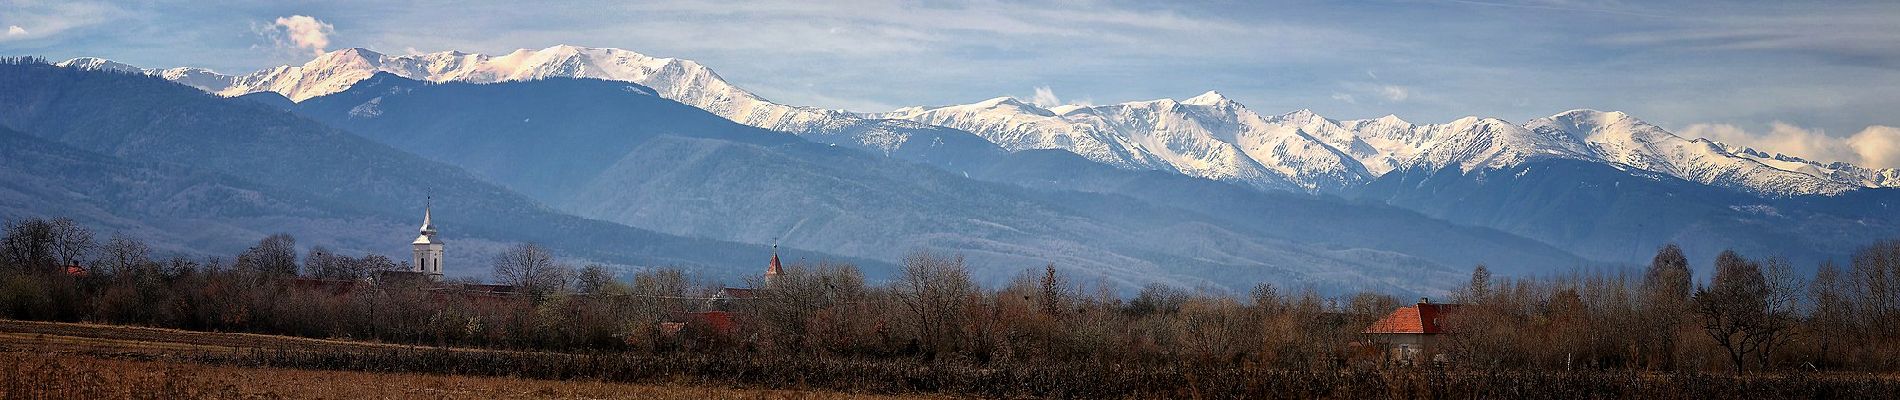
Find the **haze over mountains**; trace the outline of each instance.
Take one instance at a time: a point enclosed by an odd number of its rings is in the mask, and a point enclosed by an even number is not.
[[[1547,158],[1568,158],[1618,165],[1768,196],[1835,194],[1859,188],[1900,186],[1900,170],[1863,168],[1842,163],[1824,164],[1701,139],[1683,138],[1622,113],[1573,110],[1519,125],[1493,118],[1469,117],[1442,124],[1414,124],[1392,116],[1369,120],[1334,121],[1303,110],[1280,115],[1261,115],[1213,91],[1185,100],[1164,99],[1097,106],[1062,106],[1046,109],[1005,96],[967,105],[907,108],[885,113],[858,113],[776,104],[728,83],[710,69],[690,60],[651,57],[628,50],[560,45],[538,50],[523,49],[500,56],[454,52],[393,56],[358,48],[328,52],[301,66],[276,67],[233,77],[195,68],[144,69],[96,58],[69,59],[62,65],[142,71],[229,97],[270,90],[296,101],[341,91],[379,71],[417,80],[485,83],[568,77],[634,82],[653,88],[663,97],[698,107],[742,124],[810,136],[845,136],[828,139],[893,153],[926,127],[906,120],[969,131],[1006,149],[1064,149],[1117,167],[1168,170],[1203,178],[1242,182],[1258,187],[1320,191],[1361,184],[1395,169],[1422,168],[1496,169]]]
[[[1129,288],[1147,282],[1239,288],[1260,280],[1333,289],[1372,288],[1427,293],[1448,288],[1472,264],[1487,263],[1510,274],[1556,273],[1573,268],[1641,263],[1663,242],[1680,242],[1697,258],[1731,247],[1752,255],[1787,257],[1802,265],[1842,256],[1864,242],[1900,235],[1892,207],[1900,205],[1900,171],[1827,164],[1702,139],[1684,138],[1623,113],[1576,109],[1522,123],[1476,117],[1419,125],[1395,117],[1338,121],[1303,110],[1277,115],[1258,113],[1213,91],[1184,100],[1165,99],[1105,105],[1042,107],[1005,96],[969,104],[861,113],[777,104],[734,86],[700,63],[612,49],[559,46],[495,56],[454,52],[393,56],[356,48],[325,53],[305,65],[277,67],[237,76],[191,68],[145,69],[95,58],[72,59],[59,65],[154,75],[222,96],[241,96],[451,167],[567,214],[674,235],[762,245],[781,239],[796,248],[888,263],[912,249],[958,250],[981,262],[986,281],[998,282],[1027,267],[1053,262]]]
[[[307,119],[243,100],[223,99],[150,77],[59,68],[40,63],[0,63],[0,120],[7,143],[0,171],[10,178],[0,184],[0,193],[8,200],[0,216],[10,220],[30,216],[69,217],[101,231],[126,234],[152,243],[163,250],[228,257],[270,233],[292,232],[306,245],[322,245],[335,250],[402,256],[415,232],[425,198],[435,197],[437,222],[459,250],[449,254],[449,266],[465,277],[485,272],[489,254],[512,242],[539,241],[571,257],[632,266],[676,265],[696,267],[709,277],[737,276],[770,252],[763,246],[680,237],[557,213],[527,197],[482,180],[457,167],[431,161]],[[876,261],[787,249],[790,257],[836,258],[879,266]]]

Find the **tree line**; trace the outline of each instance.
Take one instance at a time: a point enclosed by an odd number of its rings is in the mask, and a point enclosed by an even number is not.
[[[7,223],[0,244],[0,316],[18,319],[95,322],[424,344],[574,352],[750,354],[754,357],[879,360],[1002,367],[1045,364],[1180,368],[1323,371],[1411,367],[1486,370],[1716,372],[1821,370],[1892,371],[1900,367],[1900,295],[1900,241],[1880,241],[1859,250],[1844,266],[1828,262],[1806,277],[1780,257],[1752,258],[1726,251],[1705,268],[1696,268],[1674,244],[1662,247],[1646,270],[1628,273],[1598,272],[1531,278],[1496,278],[1481,264],[1449,300],[1461,305],[1439,323],[1449,332],[1430,352],[1445,355],[1443,363],[1400,363],[1360,331],[1410,301],[1372,292],[1328,297],[1310,289],[1259,284],[1246,293],[1149,285],[1130,298],[1119,296],[1106,285],[1081,282],[1050,265],[1026,270],[1001,288],[976,285],[960,256],[920,252],[903,259],[897,279],[872,285],[853,264],[792,264],[768,286],[754,278],[752,297],[714,300],[722,288],[677,268],[648,268],[621,280],[603,266],[569,267],[541,246],[522,243],[490,260],[496,280],[516,287],[515,295],[499,295],[454,284],[301,284],[297,282],[352,282],[407,265],[379,255],[344,256],[315,245],[300,255],[293,236],[272,234],[231,259],[160,256],[138,239],[115,235],[99,243],[91,232],[67,219],[29,219]],[[691,323],[693,311],[729,311],[731,330]],[[684,321],[685,329],[669,332],[662,323]]]

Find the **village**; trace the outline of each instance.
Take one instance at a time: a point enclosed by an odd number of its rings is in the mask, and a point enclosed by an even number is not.
[[[339,292],[354,290],[364,284],[399,287],[438,293],[451,293],[498,301],[530,294],[512,285],[444,281],[443,265],[446,243],[438,238],[430,207],[425,207],[419,234],[411,243],[413,250],[408,270],[380,270],[362,280],[340,280],[303,277],[285,278],[298,287]],[[1459,310],[1459,304],[1434,303],[1428,298],[1420,298],[1416,304],[1399,307],[1363,328],[1358,338],[1343,344],[1355,348],[1352,352],[1360,354],[1377,354],[1382,364],[1411,365],[1422,362],[1444,363],[1449,361],[1448,355],[1436,349],[1439,336],[1449,333],[1440,324]],[[753,287],[721,286],[708,297],[657,296],[674,301],[675,309],[667,310],[665,320],[655,324],[658,334],[673,339],[690,328],[701,329],[716,335],[743,340],[758,340],[762,338],[735,338],[741,333],[737,323],[748,320],[744,303],[781,301],[761,294],[769,293],[786,272],[774,245],[774,250]],[[576,292],[565,295],[578,297],[611,296],[615,294]],[[617,294],[621,296],[655,296],[635,294]]]

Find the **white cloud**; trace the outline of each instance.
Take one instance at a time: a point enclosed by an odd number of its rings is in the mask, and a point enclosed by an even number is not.
[[[1867,128],[1848,139],[1850,145],[1860,157],[1862,165],[1880,168],[1900,168],[1900,128],[1876,125]]]
[[[1693,124],[1681,130],[1683,136],[1707,138],[1733,145],[1745,146],[1772,153],[1780,153],[1822,162],[1845,162],[1871,168],[1900,168],[1900,128],[1878,125],[1870,126],[1851,136],[1841,137],[1827,135],[1823,130],[1806,128],[1782,122],[1773,122],[1768,132],[1751,132],[1731,124]]]
[[[1384,85],[1379,90],[1379,95],[1388,101],[1397,102],[1403,101],[1410,97],[1410,90],[1404,87],[1395,85]]]
[[[27,30],[17,25],[12,25],[8,27],[5,36],[22,36],[28,34]]]
[[[1357,104],[1355,97],[1349,94],[1336,92],[1331,94],[1332,99],[1350,104]]]
[[[274,27],[283,27],[283,32],[295,47],[301,49],[308,49],[319,54],[323,53],[330,43],[328,36],[334,32],[334,27],[313,17],[301,15],[293,15],[286,17],[279,17],[274,22]]]
[[[1030,102],[1040,107],[1054,107],[1063,104],[1050,87],[1046,86],[1039,86],[1034,88],[1034,94]]]

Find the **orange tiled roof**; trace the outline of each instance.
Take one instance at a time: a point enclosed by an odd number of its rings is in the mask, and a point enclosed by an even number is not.
[[[1440,326],[1440,321],[1443,316],[1456,312],[1458,305],[1454,304],[1442,304],[1420,303],[1413,306],[1402,307],[1369,326],[1361,333],[1376,334],[1433,334],[1444,333],[1444,329]]]

